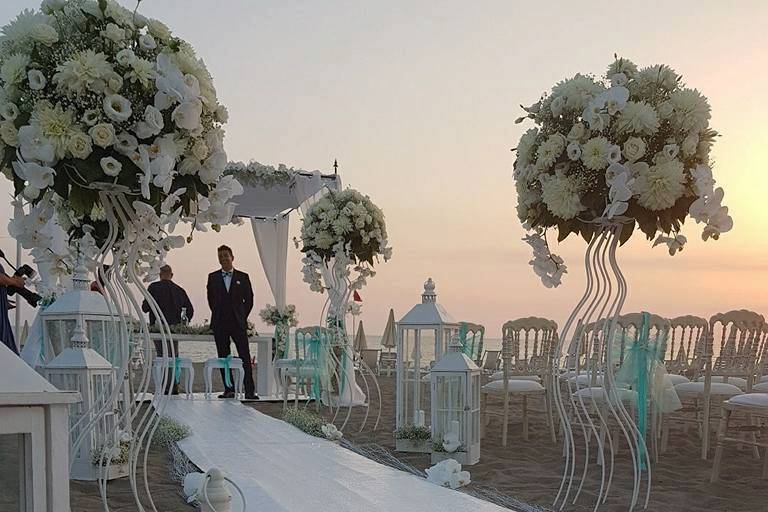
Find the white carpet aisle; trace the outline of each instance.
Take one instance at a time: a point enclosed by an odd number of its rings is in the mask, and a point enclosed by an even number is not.
[[[249,511],[290,512],[423,512],[428,511],[479,512],[508,510],[459,492],[436,486],[418,477],[379,464],[330,442],[307,435],[290,425],[234,401],[173,399],[167,406],[166,415],[191,427],[193,434],[178,445],[191,461],[204,471],[213,466],[220,468],[241,487],[247,499]],[[242,510],[239,498],[234,490],[233,512]]]

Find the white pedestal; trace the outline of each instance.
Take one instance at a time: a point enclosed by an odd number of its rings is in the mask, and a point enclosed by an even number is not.
[[[258,366],[257,379],[257,394],[261,397],[271,397],[276,394],[277,386],[274,374],[272,360],[272,338],[259,336],[257,339],[257,362]]]

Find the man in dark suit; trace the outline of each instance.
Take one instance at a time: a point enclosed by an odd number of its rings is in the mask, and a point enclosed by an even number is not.
[[[211,320],[211,327],[213,331],[219,357],[228,357],[231,353],[230,341],[235,343],[238,355],[242,361],[244,369],[244,387],[246,399],[257,399],[253,377],[247,331],[247,319],[253,307],[253,292],[249,277],[246,273],[237,270],[233,268],[234,256],[230,247],[223,245],[218,248],[218,259],[222,269],[209,273],[207,285],[208,302],[212,313]],[[226,386],[225,372],[222,368],[221,373],[226,391],[218,398],[234,398],[234,388]]]
[[[194,309],[186,291],[172,280],[173,272],[170,265],[165,265],[160,268],[159,280],[150,284],[147,290],[157,304],[167,323],[171,326],[183,323],[182,313],[183,309],[185,313],[185,320],[190,321],[194,313]],[[161,340],[154,340],[155,349],[158,357],[180,356],[179,351],[178,339],[173,339],[173,351],[170,342],[166,342],[165,352],[163,349]],[[145,299],[142,304],[142,311],[149,313],[149,325],[154,325],[157,320],[148,303]],[[178,394],[178,384],[169,376],[168,387],[174,395]]]

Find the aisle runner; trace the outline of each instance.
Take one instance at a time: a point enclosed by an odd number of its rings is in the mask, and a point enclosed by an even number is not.
[[[421,478],[379,464],[330,442],[312,437],[287,424],[234,401],[212,401],[175,399],[170,401],[166,410],[167,415],[191,427],[193,434],[179,443],[179,447],[192,462],[204,471],[213,466],[220,468],[241,487],[247,499],[249,511],[292,512],[402,512],[449,511],[496,512],[508,510],[465,494],[436,486]],[[232,511],[238,512],[243,509],[236,496]]]

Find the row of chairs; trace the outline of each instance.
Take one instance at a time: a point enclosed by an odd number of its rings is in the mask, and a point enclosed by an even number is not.
[[[719,408],[723,415],[718,434],[718,441],[712,478],[717,479],[723,448],[727,442],[737,442],[752,445],[757,456],[759,446],[768,449],[768,442],[759,443],[755,434],[759,429],[754,417],[768,417],[768,328],[762,316],[753,312],[741,310],[712,316],[709,320],[693,316],[684,316],[668,320],[656,315],[649,315],[650,333],[655,357],[667,367],[663,385],[686,406],[674,412],[666,412],[656,404],[651,404],[654,414],[651,434],[655,456],[659,453],[658,438],[662,453],[668,448],[669,430],[673,424],[695,422],[702,442],[702,458],[706,458],[709,451],[710,420],[713,408]],[[506,446],[510,398],[522,400],[523,438],[528,438],[528,401],[531,396],[542,400],[551,436],[555,440],[552,406],[548,391],[551,366],[558,342],[557,325],[552,320],[529,317],[508,322],[502,328],[502,371],[487,370],[490,380],[483,388],[485,426],[490,415],[496,413],[502,416],[502,444]],[[642,314],[623,315],[618,321],[617,334],[612,341],[603,339],[604,321],[578,327],[563,355],[567,371],[558,376],[563,392],[571,393],[584,402],[595,404],[608,399],[598,365],[606,352],[606,343],[612,343],[615,369],[621,367],[634,344],[638,343]],[[504,400],[501,410],[491,411],[486,403],[489,396],[499,396]],[[622,388],[620,395],[630,406],[637,398],[635,390]],[[735,429],[748,432],[747,439],[738,439],[728,435]],[[768,455],[762,472],[768,478]],[[491,354],[484,357],[484,362],[496,356]]]

